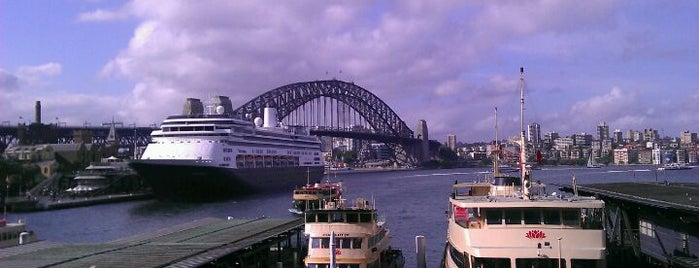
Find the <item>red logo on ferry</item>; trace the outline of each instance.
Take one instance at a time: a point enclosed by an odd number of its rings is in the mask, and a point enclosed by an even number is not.
[[[541,239],[546,238],[546,234],[543,231],[539,230],[530,230],[530,231],[526,233],[525,237],[529,238],[530,239]]]

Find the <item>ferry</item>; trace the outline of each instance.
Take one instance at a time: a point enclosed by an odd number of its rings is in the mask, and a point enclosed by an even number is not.
[[[342,196],[343,187],[341,182],[331,182],[327,181],[313,184],[307,184],[294,189],[292,199],[292,208],[288,209],[291,214],[302,215],[308,210],[322,209],[327,202],[337,202]]]
[[[0,248],[15,246],[38,241],[36,236],[33,231],[28,231],[26,228],[26,223],[21,220],[15,223],[8,223],[6,219],[0,219]]]
[[[264,108],[264,119],[258,117],[253,120],[234,117],[230,98],[223,96],[218,96],[213,98],[205,113],[201,99],[189,98],[185,103],[182,115],[169,116],[159,127],[151,133],[151,141],[147,146],[140,159],[130,162],[130,166],[151,186],[155,196],[160,199],[188,201],[226,199],[241,195],[277,189],[290,189],[305,182],[307,176],[321,177],[324,170],[319,137],[310,135],[308,128],[297,126],[282,126],[277,119],[276,108]]]
[[[126,192],[135,190],[142,187],[139,185],[141,184],[134,171],[129,168],[128,164],[125,160],[112,156],[104,159],[99,162],[92,163],[82,171],[78,172],[73,180],[76,186],[66,189],[66,192],[79,196],[87,196],[112,193]]]
[[[657,168],[657,170],[686,170],[693,169],[691,168],[693,167],[682,164],[674,163],[669,163]]]
[[[482,181],[455,183],[449,199],[449,206],[447,212],[447,239],[442,261],[442,267],[455,268],[495,267],[499,268],[532,267],[606,267],[606,246],[605,231],[603,227],[604,202],[593,197],[565,196],[555,193],[548,194],[544,184],[532,181],[532,173],[525,163],[526,149],[520,149],[520,177],[499,173],[496,158],[493,176]],[[523,69],[521,69],[521,111],[524,104],[523,83]],[[523,130],[520,135],[520,148],[527,148]],[[521,117],[523,122],[523,111]]]
[[[384,220],[378,218],[376,208],[366,199],[358,198],[352,206],[346,206],[343,199],[339,199],[338,202],[329,202],[323,209],[306,211],[304,233],[308,239],[308,255],[304,258],[305,267],[312,268],[343,267],[350,268],[360,268],[381,267],[398,268],[403,267],[405,261],[401,251],[390,247],[391,235]]]

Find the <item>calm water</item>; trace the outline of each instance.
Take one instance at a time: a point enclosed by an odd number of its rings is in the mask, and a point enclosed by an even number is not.
[[[152,200],[121,203],[43,212],[9,214],[9,220],[25,219],[31,228],[43,239],[56,242],[85,243],[107,241],[150,231],[207,217],[225,218],[229,216],[237,218],[267,217],[278,218],[291,217],[287,210],[291,203],[291,189],[287,192],[262,196],[252,196],[223,202],[200,204],[167,203]],[[403,250],[406,260],[406,267],[416,267],[414,236],[421,235],[427,237],[427,267],[437,267],[441,259],[441,255],[445,241],[446,225],[445,211],[451,186],[455,180],[470,181],[483,177],[483,168],[469,169],[433,170],[336,174],[332,181],[342,180],[346,187],[346,196],[349,201],[362,197],[375,200],[379,213],[385,217],[393,235],[392,245]],[[699,168],[677,171],[657,171],[652,167],[635,167],[614,167],[597,169],[577,168],[553,168],[534,171],[534,178],[548,184],[569,184],[574,173],[579,184],[610,182],[652,182],[656,181],[685,182],[699,182]],[[553,186],[549,186],[548,192],[555,190]]]

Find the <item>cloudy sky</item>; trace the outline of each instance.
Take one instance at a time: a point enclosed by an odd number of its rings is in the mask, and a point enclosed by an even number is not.
[[[64,122],[68,125],[99,124],[113,119],[129,124],[145,125],[159,122],[168,115],[180,113],[184,98],[229,95],[236,107],[269,90],[295,82],[335,78],[356,83],[384,100],[412,129],[421,118],[427,120],[431,138],[443,141],[450,132],[461,142],[489,141],[493,136],[493,108],[498,106],[501,136],[516,135],[518,130],[519,66],[526,67],[526,122],[539,122],[543,132],[556,131],[565,136],[580,132],[594,133],[596,124],[605,120],[611,129],[658,129],[662,136],[677,136],[684,130],[699,132],[699,1],[269,1],[111,1],[89,0],[46,1],[0,1],[0,121],[4,124],[32,121],[34,101],[42,101],[44,123]]]

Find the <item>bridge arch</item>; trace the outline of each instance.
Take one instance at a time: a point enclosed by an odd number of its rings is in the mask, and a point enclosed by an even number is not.
[[[234,113],[240,115],[249,115],[253,117],[262,117],[264,107],[276,107],[279,119],[285,118],[298,108],[318,98],[324,97],[334,99],[345,104],[356,111],[374,130],[378,134],[408,139],[413,138],[413,132],[406,124],[385,102],[369,91],[352,83],[336,80],[300,82],[279,87],[264,93],[253,99],[236,109]]]

